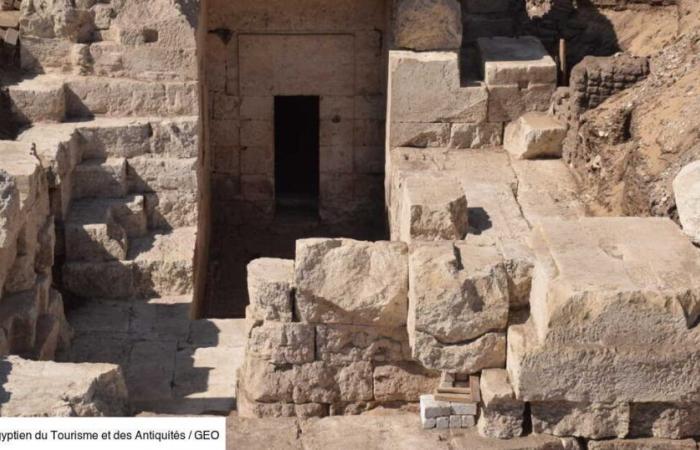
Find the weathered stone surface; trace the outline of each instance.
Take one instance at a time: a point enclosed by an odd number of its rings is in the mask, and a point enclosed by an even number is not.
[[[411,362],[398,362],[393,364],[377,365],[374,370],[373,379],[374,398],[378,401],[403,401],[414,402],[418,401],[422,394],[429,392],[433,392],[439,383],[439,372],[427,370],[418,364]]]
[[[556,84],[530,84],[523,87],[516,84],[510,84],[506,85],[492,85],[488,86],[488,122],[509,122],[515,120],[523,114],[528,112],[535,111],[543,112],[548,110],[550,106],[552,97],[556,88]]]
[[[23,81],[8,88],[14,114],[25,124],[48,121],[53,122],[60,122],[64,120],[66,113],[66,99],[64,83],[59,77],[47,77],[39,79],[32,79]]]
[[[232,450],[239,448],[253,450],[302,450],[302,446],[298,438],[298,428],[296,419],[288,418],[279,418],[262,420],[232,416],[227,419],[227,449]]]
[[[405,327],[389,328],[369,326],[332,324],[327,325],[316,325],[316,358],[336,365],[340,365],[356,361],[397,362],[410,359],[410,349],[408,345],[408,336]]]
[[[449,177],[414,176],[406,179],[403,185],[400,225],[401,230],[400,235],[402,241],[409,243],[413,241],[456,240],[462,239],[466,233],[468,226],[467,201],[460,183]]]
[[[267,321],[260,326],[252,329],[249,336],[246,351],[249,356],[265,360],[275,365],[298,364],[308,363],[314,361],[315,340],[314,325],[299,323],[286,323]]]
[[[684,232],[696,243],[700,243],[700,161],[695,161],[683,167],[676,177],[673,181],[673,191],[678,211],[678,216]]]
[[[405,244],[393,242],[365,242],[346,239],[304,239],[297,242],[295,269],[296,299],[297,312],[301,320],[314,323],[325,323],[358,324],[396,327],[404,324],[406,319],[408,280],[407,250]]]
[[[691,439],[683,440],[675,440],[652,438],[644,439],[618,439],[602,441],[598,441],[592,440],[588,442],[588,450],[669,450],[673,449],[684,450],[693,450],[697,448],[696,442]]]
[[[451,148],[467,149],[495,147],[501,145],[503,140],[503,125],[500,123],[490,123],[489,122],[476,124],[469,123],[459,124],[453,124],[451,128],[449,144]]]
[[[127,191],[127,164],[125,158],[109,158],[105,160],[94,159],[85,161],[77,166],[73,174],[73,197],[77,199],[89,197],[93,198],[106,197],[122,197],[126,195]]]
[[[398,122],[391,123],[390,135],[391,139],[390,144],[393,147],[414,147],[418,148],[437,147],[446,147],[450,141],[450,123],[424,123],[410,122],[406,123]]]
[[[430,335],[447,348],[474,344],[470,341],[494,331],[504,330],[507,323],[509,304],[508,295],[508,279],[501,255],[494,246],[481,247],[471,245],[467,242],[424,244],[414,247],[409,257],[410,290],[409,299],[408,328],[414,355],[423,353],[417,346],[417,333]]]
[[[443,344],[430,334],[416,331],[415,336],[412,340],[412,355],[424,366],[430,369],[452,371],[462,373],[474,373],[486,368],[504,367],[506,354],[506,338],[504,333],[491,332],[472,340],[456,344]]]
[[[294,261],[290,260],[267,258],[259,258],[249,263],[247,267],[247,283],[252,315],[254,319],[288,322],[292,321],[294,274]]]
[[[629,430],[630,412],[630,407],[628,403],[614,404],[597,404],[560,402],[531,402],[531,409],[533,430],[538,433],[545,433],[560,436],[573,436],[591,439],[598,439],[618,437],[623,438],[627,436]]]
[[[462,42],[462,26],[460,2],[453,0],[399,0],[396,5],[394,28],[395,47],[421,51],[459,49]]]
[[[145,156],[130,158],[128,162],[128,185],[130,192],[195,191],[197,187],[196,158],[165,158]]]
[[[503,439],[508,439],[523,435],[523,423],[526,404],[516,399],[507,377],[507,372],[502,369],[487,369],[482,371],[480,379],[480,385],[481,397],[484,405],[481,411],[478,423],[479,432],[482,436]]]
[[[478,48],[483,66],[482,71],[487,85],[517,85],[525,87],[531,84],[549,84],[556,85],[557,79],[557,70],[555,62],[538,39],[532,36],[525,36],[517,38],[504,37],[482,38],[477,40]]]
[[[3,388],[9,395],[0,408],[0,415],[5,417],[30,416],[122,416],[127,415],[127,390],[121,370],[118,366],[110,364],[78,364],[28,361],[15,356],[9,356],[0,363],[5,380]]]
[[[531,112],[525,114],[507,126],[505,130],[504,141],[504,148],[515,157],[522,159],[532,159],[540,157],[561,157],[563,141],[566,136],[567,127],[546,113]]]
[[[432,52],[420,53],[404,51],[391,51],[389,64],[390,78],[388,105],[389,119],[392,123],[401,122],[429,123],[434,122],[467,123],[478,123],[486,121],[488,94],[485,86],[475,85],[461,86],[458,54],[454,52]]]
[[[672,439],[681,439],[696,436],[700,427],[700,404],[696,403],[632,403],[630,407],[630,415],[629,436],[636,437],[652,437]]]

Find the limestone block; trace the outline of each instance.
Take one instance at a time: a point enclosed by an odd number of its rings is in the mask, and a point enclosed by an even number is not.
[[[4,389],[10,394],[0,409],[0,414],[4,417],[82,416],[86,417],[105,416],[124,416],[128,414],[128,395],[125,382],[119,366],[110,364],[79,364],[30,361],[14,356],[10,356],[1,363],[5,380]]]
[[[56,72],[71,72],[75,70],[73,52],[76,44],[70,42],[62,39],[54,39],[40,38],[28,36],[22,36],[20,50],[20,62],[22,70],[28,73],[37,74]]]
[[[524,88],[520,87],[516,84],[509,85],[496,85],[488,86],[488,122],[509,122],[515,120],[526,112],[537,111],[542,112],[547,111],[550,105],[556,86],[549,84],[531,84]]]
[[[4,296],[0,305],[0,316],[2,320],[0,324],[5,333],[10,351],[15,354],[22,353],[28,353],[32,351],[34,347],[36,339],[36,326],[41,307],[41,293],[38,285],[33,289],[22,292]]]
[[[407,250],[405,244],[394,242],[365,242],[346,239],[305,239],[297,241],[295,267],[296,303],[298,317],[303,321],[314,323],[358,324],[395,327],[405,324],[407,303],[408,277]]]
[[[482,436],[503,439],[509,439],[523,435],[523,424],[525,409],[525,404],[517,399],[507,378],[507,372],[502,369],[487,369],[481,372],[480,383],[481,398],[484,404],[478,423],[479,432]]]
[[[416,331],[412,344],[412,356],[424,366],[430,369],[452,371],[460,373],[474,373],[486,368],[504,367],[506,356],[506,338],[504,333],[491,332],[472,340],[457,344],[443,344],[430,334]]]
[[[65,264],[63,270],[63,282],[67,291],[88,298],[128,298],[134,294],[134,272],[132,264],[118,261],[100,263],[88,262],[73,262]]]
[[[246,351],[249,356],[268,361],[275,365],[298,364],[308,363],[314,361],[314,351],[315,339],[314,326],[309,324],[295,323],[287,323],[267,321],[260,326],[252,329],[248,338]]]
[[[364,381],[362,375],[356,370],[362,371],[362,367],[353,365],[346,366],[342,381],[337,378],[337,371],[321,361],[293,367],[292,372],[293,387],[292,397],[295,404],[312,402],[321,403],[332,403],[340,399],[341,384],[347,397],[352,397],[353,392],[357,393],[363,390],[371,390],[371,371],[364,373]]]
[[[645,439],[618,439],[599,441],[591,440],[587,442],[589,450],[691,450],[696,449],[697,445],[692,439],[682,440],[675,440],[651,438]]]
[[[700,243],[700,161],[695,161],[683,167],[673,181],[673,190],[679,218],[681,224],[685,233],[696,243]]]
[[[374,399],[373,386],[373,368],[372,363],[365,361],[357,361],[340,368],[335,376],[336,382],[338,384],[340,401],[350,402],[368,401]]]
[[[410,122],[406,123],[398,122],[392,122],[390,132],[390,143],[391,147],[414,147],[418,148],[437,147],[446,147],[450,138],[450,123],[422,123]]]
[[[198,157],[198,148],[199,116],[190,116],[171,117],[150,123],[153,134],[150,143],[150,152],[152,153],[175,158],[194,158]]]
[[[521,159],[532,159],[540,157],[561,157],[563,143],[567,130],[566,126],[548,114],[535,112],[529,112],[507,126],[505,130],[504,141],[504,148],[512,155]]]
[[[93,159],[84,161],[75,168],[73,175],[73,198],[79,199],[88,197],[93,198],[105,197],[105,198],[126,196],[127,190],[127,166],[125,158],[108,158],[105,160]]]
[[[615,404],[556,402],[531,402],[531,409],[533,429],[536,433],[545,433],[560,436],[573,436],[591,439],[613,438],[614,437],[623,438],[627,436],[629,430],[630,412],[629,404],[625,403]]]
[[[410,359],[410,349],[408,345],[408,335],[404,326],[394,328],[354,325],[328,324],[330,325],[316,325],[316,358],[335,365],[341,365],[356,361],[393,362],[398,362]]]
[[[630,415],[629,436],[638,437],[652,437],[672,439],[681,439],[697,435],[697,431],[700,427],[700,404],[696,403],[631,403],[630,408]]]
[[[454,179],[444,176],[440,177],[422,176],[418,175],[406,179],[403,184],[400,224],[400,237],[402,241],[409,243],[413,241],[460,240],[465,236],[468,226],[467,201],[460,183]]]
[[[119,225],[110,220],[109,223],[85,223],[70,222],[66,223],[65,228],[66,256],[69,261],[97,261],[126,260],[128,243],[127,236],[123,228]]]
[[[180,159],[176,158],[161,158],[145,156],[141,156],[128,159],[128,184],[130,192],[155,192],[173,190],[193,192],[197,190],[197,158]]]
[[[449,144],[450,148],[479,148],[496,147],[502,145],[503,133],[503,126],[499,123],[487,123],[473,124],[468,123],[462,124],[453,124],[451,130]]]
[[[435,400],[434,396],[431,394],[425,394],[420,396],[420,415],[422,420],[427,419],[432,419],[444,416],[449,416],[451,412],[451,407],[449,402]]]
[[[79,125],[77,131],[84,141],[80,145],[83,159],[93,159],[113,157],[117,158],[121,157],[126,158],[142,155],[150,151],[151,136],[155,133],[155,127],[146,120],[138,120],[130,118],[113,118],[100,118]]]
[[[394,18],[394,38],[396,47],[421,51],[432,50],[442,50],[459,49],[462,42],[462,27],[460,2],[455,0],[401,0],[397,2]]]
[[[555,62],[538,39],[532,36],[523,36],[518,38],[502,37],[481,38],[477,40],[477,44],[482,63],[482,74],[487,85],[517,85],[523,87],[533,84],[542,84],[557,85],[557,70]]]
[[[391,51],[389,59],[389,83],[388,106],[389,116],[392,123],[418,122],[419,123],[458,122],[480,123],[486,120],[489,95],[484,85],[462,86],[460,80],[459,58],[457,52],[432,52],[420,53],[404,51]]]
[[[374,370],[373,377],[374,398],[378,401],[385,402],[398,401],[417,402],[424,393],[429,392],[433,392],[439,383],[439,376],[438,372],[428,370],[418,364],[411,362],[399,362],[392,364],[377,365]]]
[[[18,84],[9,86],[8,91],[12,105],[12,110],[18,120],[23,124],[39,122],[62,122],[66,115],[66,94],[63,80],[56,76],[46,76],[22,81]]]
[[[148,225],[149,229],[171,229],[183,227],[193,227],[197,225],[198,212],[196,207],[197,201],[197,194],[194,192],[172,191],[162,191],[155,193],[148,193],[144,194]]]
[[[22,31],[27,35],[44,38],[62,38],[73,42],[86,41],[94,29],[92,14],[86,9],[76,8],[75,2],[67,2],[63,0],[52,0],[41,2],[37,0],[27,0],[22,2],[20,23]]]
[[[415,333],[419,332],[431,335],[439,342],[446,345],[451,344],[458,346],[463,343],[476,339],[493,331],[505,330],[507,324],[509,307],[507,274],[500,253],[493,247],[484,247],[472,246],[468,242],[442,243],[417,245],[413,248],[409,257],[409,302],[408,325],[409,334],[415,354]]]
[[[285,322],[291,322],[293,314],[292,308],[293,302],[294,270],[294,261],[290,260],[267,258],[258,258],[249,263],[247,267],[247,283],[252,317],[259,320],[269,320]]]

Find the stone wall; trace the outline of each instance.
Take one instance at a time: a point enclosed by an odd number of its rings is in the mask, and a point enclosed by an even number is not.
[[[311,0],[299,2],[261,2],[244,0],[235,2],[210,1],[205,61],[209,96],[208,115],[211,130],[208,145],[212,156],[211,167],[215,206],[229,209],[240,219],[269,221],[274,211],[275,191],[274,96],[295,95],[320,96],[320,217],[326,222],[361,221],[380,211],[384,116],[386,28],[387,2],[374,0],[330,2]]]

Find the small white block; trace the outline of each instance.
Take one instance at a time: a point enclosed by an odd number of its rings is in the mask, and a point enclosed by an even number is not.
[[[475,416],[471,415],[464,415],[462,416],[461,417],[461,427],[464,428],[470,428],[475,426],[476,422]]]
[[[18,42],[19,36],[19,34],[17,30],[10,28],[8,28],[5,33],[4,40],[7,44],[14,46],[16,46]]]
[[[477,415],[477,403],[464,403],[450,402],[451,410],[451,414],[460,415]]]
[[[449,427],[450,421],[448,416],[443,416],[445,417],[438,417],[436,420],[436,428],[439,429],[448,429]]]
[[[426,394],[420,396],[420,410],[421,418],[434,418],[442,416],[450,416],[451,408],[449,402],[436,401],[433,395]]]
[[[428,419],[422,419],[422,425],[423,429],[430,429],[435,428],[436,424],[436,419],[434,418],[430,418]]]

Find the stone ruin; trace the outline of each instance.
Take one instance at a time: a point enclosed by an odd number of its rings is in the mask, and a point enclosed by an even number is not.
[[[687,164],[674,181],[680,227],[668,217],[597,217],[580,196],[580,177],[570,168],[589,163],[581,153],[588,118],[609,100],[642,82],[653,70],[647,58],[620,52],[605,13],[676,9],[676,1],[361,0],[283,2],[126,0],[24,0],[0,2],[0,84],[0,282],[0,351],[5,390],[13,395],[0,406],[1,416],[53,415],[228,414],[235,409],[241,418],[294,417],[298,420],[389,411],[410,413],[416,432],[430,436],[447,428],[462,445],[482,448],[696,449],[700,431],[700,255],[694,244],[700,240],[700,168]],[[603,137],[612,141],[630,130],[614,120]]]

